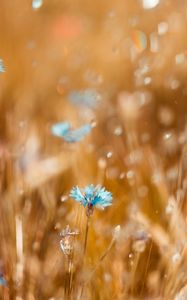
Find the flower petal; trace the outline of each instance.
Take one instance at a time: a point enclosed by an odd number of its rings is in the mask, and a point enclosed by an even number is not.
[[[75,188],[74,186],[70,192],[70,197],[74,199],[75,201],[79,202],[84,206],[88,205],[87,204],[87,202],[85,198],[81,192],[81,191],[77,185]]]
[[[52,126],[51,129],[52,134],[59,137],[63,137],[69,132],[70,128],[71,127],[69,122],[59,122],[61,123],[57,123]]]
[[[77,142],[83,139],[86,135],[90,133],[91,129],[92,128],[90,124],[86,124],[81,127],[77,129],[73,130],[72,130],[68,132],[64,136],[65,141],[72,143],[73,142]]]

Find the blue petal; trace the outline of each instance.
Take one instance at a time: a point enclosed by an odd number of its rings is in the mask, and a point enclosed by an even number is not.
[[[100,188],[102,187],[97,186],[97,192],[93,200],[92,204],[95,206],[106,207],[112,205],[112,194],[110,192],[106,191],[104,187]]]
[[[95,187],[92,183],[91,185],[88,185],[87,188],[86,186],[84,190],[85,198],[90,199],[94,197],[95,193]]]
[[[6,71],[3,60],[1,58],[0,60],[0,73],[4,73]]]
[[[7,282],[5,278],[4,277],[0,277],[0,285],[5,286],[7,286]]]
[[[86,124],[79,128],[78,129],[72,130],[69,128],[71,127],[69,122],[59,122],[61,123],[54,124],[51,128],[51,132],[56,136],[61,137],[67,142],[71,143],[80,141],[88,134],[89,134],[92,128],[90,124]]]
[[[89,134],[92,128],[90,124],[87,124],[77,129],[73,130],[72,130],[68,132],[64,135],[64,140],[70,143],[81,141],[87,134]]]
[[[51,131],[53,135],[60,137],[63,137],[69,132],[70,128],[70,123],[66,122],[61,122],[56,124],[55,124],[51,127]]]
[[[79,202],[84,206],[88,205],[87,204],[87,202],[85,198],[81,192],[78,186],[75,187],[74,186],[70,192],[70,197],[74,199],[75,201]]]
[[[78,187],[74,187],[69,195],[77,201],[81,203],[84,207],[88,205],[89,203],[98,208],[104,208],[108,206],[112,205],[112,194],[109,192],[103,187],[99,186],[100,185],[94,186],[93,184],[86,186],[82,191],[84,192],[82,193]]]

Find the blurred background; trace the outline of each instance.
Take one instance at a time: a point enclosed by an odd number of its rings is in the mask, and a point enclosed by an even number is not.
[[[187,15],[187,2],[183,0],[174,1],[170,0],[99,1],[73,0],[1,0],[0,7],[0,193],[0,291],[1,299],[31,300],[106,299],[187,300],[186,251],[186,237],[187,141],[187,128],[186,124],[187,102],[186,74],[187,70],[187,42],[186,37]],[[74,184],[83,187],[91,183],[104,185],[113,195],[113,205],[104,211],[95,210],[91,218],[86,255],[82,264],[82,254],[86,224],[86,215],[83,207],[68,197],[69,193]],[[91,133],[80,142],[68,143],[52,134],[51,125],[64,121],[69,121],[74,129],[89,123],[93,127]],[[71,288],[67,294],[68,260],[60,247],[60,232],[68,225],[80,233],[74,240],[70,276]],[[112,236],[117,225],[121,227],[118,238]]]

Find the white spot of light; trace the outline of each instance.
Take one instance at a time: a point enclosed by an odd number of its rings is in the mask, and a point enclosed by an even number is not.
[[[159,4],[160,0],[143,0],[143,5],[144,9],[151,9],[155,7]]]

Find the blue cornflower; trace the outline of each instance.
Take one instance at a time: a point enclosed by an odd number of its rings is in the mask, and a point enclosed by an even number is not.
[[[4,60],[0,59],[0,73],[2,73],[6,72],[5,66],[3,61]]]
[[[6,280],[0,272],[0,285],[3,286],[7,286],[7,281]]]
[[[80,141],[88,134],[90,133],[92,128],[91,124],[86,124],[82,126],[77,129],[72,130],[69,122],[62,122],[55,124],[51,127],[51,131],[53,135],[63,138],[66,142],[72,143]]]
[[[73,187],[70,193],[70,197],[74,199],[75,201],[80,202],[83,206],[88,208],[88,210],[92,211],[95,206],[98,208],[102,208],[103,209],[108,206],[112,205],[112,194],[105,189],[105,188],[100,186],[100,185],[95,186],[92,184],[87,186],[83,189],[79,189],[79,187],[77,186]]]

